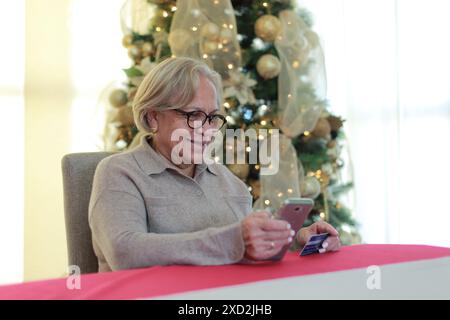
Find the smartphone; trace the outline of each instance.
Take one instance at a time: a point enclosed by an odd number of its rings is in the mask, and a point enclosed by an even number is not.
[[[289,223],[296,234],[302,227],[304,223],[312,209],[314,205],[314,201],[312,199],[304,198],[290,198],[285,200],[282,206],[277,213],[276,218],[284,220]],[[267,260],[274,261],[278,261],[282,259],[288,250],[292,246],[294,239],[290,244],[286,244],[279,253],[272,257]]]

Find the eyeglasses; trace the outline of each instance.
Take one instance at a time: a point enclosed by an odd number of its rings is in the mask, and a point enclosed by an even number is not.
[[[223,115],[217,114],[211,114],[209,115],[204,112],[199,110],[188,112],[176,109],[171,109],[174,111],[186,117],[188,126],[192,129],[197,129],[203,127],[208,119],[209,124],[215,128],[220,129],[227,123],[226,119]]]

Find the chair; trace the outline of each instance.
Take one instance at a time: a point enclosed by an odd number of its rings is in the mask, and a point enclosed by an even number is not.
[[[93,249],[91,232],[88,221],[88,213],[89,203],[95,169],[100,161],[104,158],[113,154],[110,152],[95,152],[93,153],[77,153],[65,155],[62,160],[63,187],[64,195],[64,208],[68,253],[68,259],[69,265],[75,265],[79,267],[82,274],[98,272],[98,261]]]

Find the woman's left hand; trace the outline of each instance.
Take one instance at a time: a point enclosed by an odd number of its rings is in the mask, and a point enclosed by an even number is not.
[[[320,221],[315,223],[308,227],[302,228],[297,234],[297,240],[301,246],[302,249],[310,238],[313,235],[325,233],[329,233],[329,237],[323,242],[322,247],[318,252],[323,253],[329,251],[339,251],[341,245],[338,231],[329,224],[323,221]]]

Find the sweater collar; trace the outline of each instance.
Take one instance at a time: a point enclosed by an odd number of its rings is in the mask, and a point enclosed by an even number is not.
[[[168,169],[179,170],[177,167],[162,155],[153,149],[149,142],[150,137],[145,135],[141,137],[140,144],[132,152],[141,169],[145,171],[148,175],[159,174]],[[196,165],[196,171],[195,175],[198,176],[202,172],[207,169],[211,174],[218,175],[217,171],[213,164],[208,164],[202,163]]]

